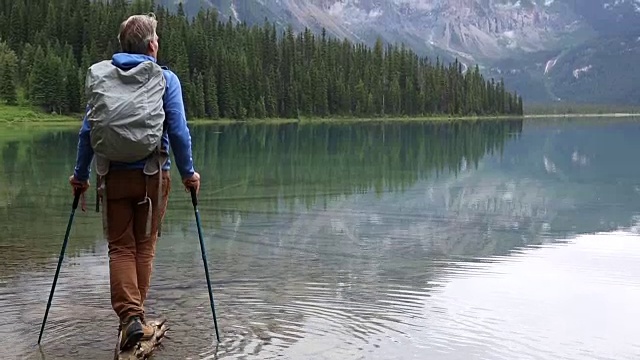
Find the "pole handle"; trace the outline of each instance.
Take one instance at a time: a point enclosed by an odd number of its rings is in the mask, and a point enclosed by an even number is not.
[[[76,187],[75,189],[74,187],[74,198],[72,206],[72,209],[75,210],[77,209],[82,191],[81,190],[81,189]]]
[[[198,203],[197,194],[196,195],[196,190],[194,187],[190,187],[191,198],[192,200],[192,205],[195,207],[193,208],[197,207]]]
[[[100,212],[100,201],[99,190],[97,186],[96,187],[96,201],[95,212],[98,213]]]

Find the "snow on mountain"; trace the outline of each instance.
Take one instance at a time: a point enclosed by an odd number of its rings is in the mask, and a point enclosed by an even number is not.
[[[603,8],[608,10],[616,8],[621,6],[628,5],[632,6],[635,10],[636,12],[640,12],[640,0],[614,0],[616,1],[611,1],[603,3]]]
[[[559,41],[572,34],[581,30],[581,24],[569,8],[551,0],[542,1],[520,0],[516,1],[484,0],[286,0],[281,2],[293,11],[296,20],[302,23],[329,27],[357,40],[370,40],[377,35],[390,40],[403,41],[408,38],[415,42],[418,38],[422,42],[421,47],[437,47],[469,60],[482,59],[494,59],[520,52],[538,51],[553,46]]]

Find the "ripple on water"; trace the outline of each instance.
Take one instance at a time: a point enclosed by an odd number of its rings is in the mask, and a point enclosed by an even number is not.
[[[524,249],[511,255],[474,262],[448,261],[430,262],[429,267],[393,266],[393,271],[381,267],[375,270],[362,264],[368,259],[350,259],[338,256],[313,262],[314,253],[292,257],[296,250],[264,251],[264,245],[236,243],[231,251],[218,244],[211,271],[222,342],[216,346],[206,284],[198,248],[176,251],[173,258],[159,258],[148,303],[149,315],[168,317],[171,328],[167,346],[156,355],[155,359],[272,359],[276,358],[333,359],[544,359],[590,360],[629,359],[640,350],[635,334],[640,333],[637,318],[640,314],[640,238],[614,233],[583,236],[560,245]],[[110,308],[107,261],[105,257],[86,253],[73,255],[63,266],[44,337],[44,351],[48,358],[86,359],[108,359],[115,343],[116,323]],[[46,268],[3,279],[0,285],[1,358],[40,358],[34,348],[55,267],[55,259]],[[356,271],[344,272],[338,265],[347,262]],[[250,251],[260,251],[260,256],[253,256]]]

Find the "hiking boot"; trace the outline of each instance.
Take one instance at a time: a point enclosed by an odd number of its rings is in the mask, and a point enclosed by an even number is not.
[[[147,324],[146,321],[142,320],[142,323],[143,335],[141,338],[141,340],[146,340],[151,339],[155,332],[155,328],[152,326]]]
[[[120,351],[125,351],[133,346],[141,339],[144,334],[143,326],[138,316],[133,316],[126,321],[121,324],[122,331],[121,336],[120,347]]]

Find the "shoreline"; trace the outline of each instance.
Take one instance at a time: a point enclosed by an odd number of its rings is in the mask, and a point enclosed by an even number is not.
[[[249,119],[212,119],[200,118],[187,120],[188,125],[204,125],[208,124],[221,125],[244,124],[266,124],[270,125],[287,124],[340,123],[390,122],[428,122],[461,121],[536,119],[571,118],[601,118],[605,117],[620,118],[640,117],[640,113],[618,112],[608,113],[569,113],[547,114],[503,115],[459,116],[438,115],[415,117],[396,117],[392,116],[384,117],[332,117],[328,118],[314,117],[293,118],[289,119],[285,118]],[[37,125],[44,126],[80,126],[82,114],[70,115],[55,115],[37,111],[31,108],[18,106],[14,107],[0,105],[0,127]]]
[[[621,112],[619,113],[579,113],[571,114],[573,113],[559,114],[526,114],[522,117],[527,118],[554,118],[591,117],[589,118],[598,117],[617,117],[615,118],[624,117],[640,117],[640,113],[626,113]]]

